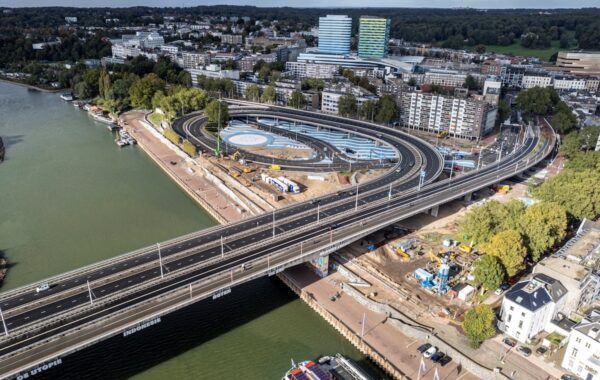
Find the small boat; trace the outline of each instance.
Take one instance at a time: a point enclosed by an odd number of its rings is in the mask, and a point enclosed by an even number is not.
[[[114,123],[113,119],[102,114],[98,113],[90,113],[90,114],[94,120],[107,124],[111,124]]]
[[[129,143],[125,140],[121,139],[117,139],[116,141],[115,139],[115,143],[120,147],[123,147],[129,145]]]
[[[61,99],[65,101],[73,101],[74,99],[74,97],[72,93],[62,93],[60,96]]]
[[[107,127],[110,131],[114,131],[120,129],[120,126],[115,123],[112,123],[107,126]]]
[[[72,102],[72,105],[77,108],[82,108],[85,103],[82,101],[76,100]]]

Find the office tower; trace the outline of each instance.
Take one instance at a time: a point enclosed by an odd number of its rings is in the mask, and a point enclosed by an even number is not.
[[[360,18],[359,29],[359,33],[358,56],[364,58],[384,58],[387,54],[390,29],[390,20],[384,18],[367,16],[363,16]]]
[[[319,53],[340,54],[350,54],[351,44],[352,19],[344,15],[328,15],[325,17],[320,17],[319,22],[318,43]]]

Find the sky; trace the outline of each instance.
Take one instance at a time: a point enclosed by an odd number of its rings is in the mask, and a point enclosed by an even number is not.
[[[0,0],[0,6],[17,7],[63,6],[70,7],[123,7],[140,6],[163,7],[182,7],[204,5],[226,4],[233,5],[252,5],[264,7],[277,6],[306,7],[366,7],[365,0],[259,0],[226,0],[218,1],[210,0],[112,0],[92,1],[70,0]],[[429,0],[425,2],[421,0],[369,0],[368,7],[434,7],[438,8],[461,7],[486,8],[567,8],[600,7],[600,0],[504,0],[500,1],[480,0]]]

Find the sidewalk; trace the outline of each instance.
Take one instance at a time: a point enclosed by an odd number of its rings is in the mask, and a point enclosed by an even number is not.
[[[236,221],[243,218],[243,214],[238,211],[234,204],[211,183],[201,175],[202,171],[194,164],[186,161],[182,152],[178,152],[158,139],[153,133],[143,126],[141,121],[144,120],[144,112],[132,111],[122,115],[120,119],[127,122],[126,128],[150,157],[193,199],[209,212],[214,218],[221,223]]]

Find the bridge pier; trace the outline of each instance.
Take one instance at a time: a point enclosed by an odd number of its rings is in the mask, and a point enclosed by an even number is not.
[[[432,216],[437,217],[439,212],[439,206],[435,206],[430,209],[429,210],[429,214]]]
[[[313,259],[312,259],[308,262],[312,268],[314,272],[322,278],[326,277],[328,275],[329,259],[329,255],[322,255],[324,256],[319,256]]]
[[[472,198],[472,193],[470,192],[464,195],[464,199],[466,202],[470,202]]]

